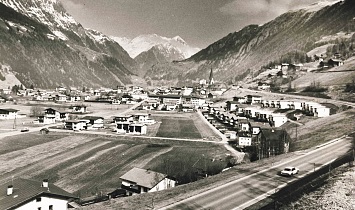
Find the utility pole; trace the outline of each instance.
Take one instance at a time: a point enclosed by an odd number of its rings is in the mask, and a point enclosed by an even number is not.
[[[13,129],[16,129],[16,114],[15,116],[13,125]]]
[[[298,124],[296,124],[296,142],[298,139],[298,132],[297,127],[298,129]]]

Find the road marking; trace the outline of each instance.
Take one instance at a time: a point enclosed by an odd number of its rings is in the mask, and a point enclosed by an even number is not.
[[[220,189],[222,189],[227,186],[231,184],[235,184],[251,177],[254,176],[258,175],[267,171],[271,169],[274,169],[279,167],[290,162],[295,161],[304,157],[304,155],[289,160],[285,162],[280,163],[271,167],[267,169],[262,170],[258,172],[241,178],[222,185],[212,189],[205,191],[201,193],[182,200],[164,207],[160,208],[162,210],[168,209],[178,205],[182,203],[190,201],[196,198],[201,197],[209,193],[211,193]],[[319,148],[317,148],[311,151],[306,153],[305,155],[309,155],[319,151],[332,145],[338,143],[339,140],[344,140],[342,135],[342,137],[332,140],[332,142]],[[267,194],[271,194],[270,193],[275,191],[275,189],[273,189],[261,195],[256,198],[245,203],[235,208],[236,209],[240,209],[240,207],[247,207],[246,204],[250,205],[258,199],[260,199]],[[288,182],[284,183],[287,184]]]

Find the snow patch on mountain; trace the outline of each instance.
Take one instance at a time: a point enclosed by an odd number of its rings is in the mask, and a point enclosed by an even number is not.
[[[98,42],[102,44],[107,41],[113,40],[112,39],[98,31],[91,29],[86,29],[86,34],[93,39]]]
[[[154,46],[159,45],[167,47],[168,49],[173,47],[175,48],[183,54],[184,58],[187,58],[199,51],[200,49],[189,46],[180,36],[176,36],[172,38],[163,37],[156,34],[148,34],[146,35],[141,35],[133,39],[129,39],[125,37],[110,37],[114,40],[120,44],[129,54],[132,58],[134,58],[141,53],[147,51],[153,47]]]
[[[339,2],[343,2],[345,0],[322,0],[318,2],[317,2],[305,7],[301,8],[299,8],[308,12],[315,12],[320,10],[324,8],[324,7],[331,6]]]
[[[56,36],[60,39],[65,41],[68,40],[68,37],[63,34],[62,32],[58,31],[53,31],[53,32],[55,35]]]
[[[10,7],[16,11],[36,20],[41,23],[48,25],[52,29],[59,28],[68,30],[72,28],[73,25],[79,25],[72,16],[65,12],[64,8],[62,6],[59,1],[55,0],[0,0],[0,2],[9,7]]]

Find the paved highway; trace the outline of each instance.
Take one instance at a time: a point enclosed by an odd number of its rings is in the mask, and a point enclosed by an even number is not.
[[[352,147],[350,138],[342,137],[307,153],[298,153],[297,157],[273,166],[268,169],[261,171],[256,171],[252,174],[246,176],[241,173],[236,176],[236,180],[231,182],[207,191],[198,195],[189,198],[162,208],[163,209],[221,209],[225,210],[232,209],[243,209],[265,198],[294,179],[304,176],[321,167],[321,166],[330,162],[336,158],[344,154]],[[294,166],[300,168],[300,173],[292,177],[281,177],[277,173],[287,166]]]

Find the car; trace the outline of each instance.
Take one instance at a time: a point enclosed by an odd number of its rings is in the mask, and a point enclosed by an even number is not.
[[[28,132],[29,130],[30,129],[26,127],[22,129],[21,128],[21,132]]]
[[[299,169],[295,167],[289,166],[290,167],[285,167],[280,173],[281,175],[286,176],[292,176],[299,173]]]

